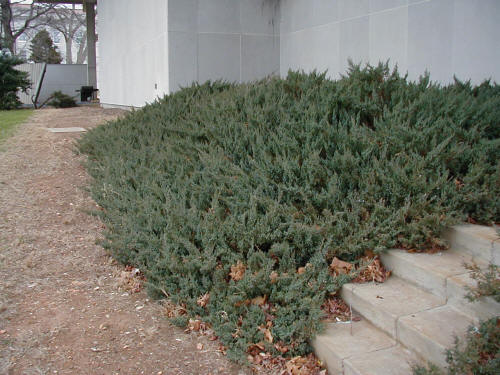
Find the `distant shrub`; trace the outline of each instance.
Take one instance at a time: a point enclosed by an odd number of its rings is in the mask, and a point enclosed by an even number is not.
[[[412,83],[384,64],[373,67],[352,66],[347,76],[335,82],[320,74],[289,73],[285,79],[273,78],[250,84],[207,83],[186,88],[116,121],[88,132],[80,141],[79,150],[88,155],[87,169],[93,178],[91,191],[107,229],[104,245],[121,261],[142,269],[154,294],[169,296],[188,310],[183,323],[196,316],[211,324],[233,358],[240,358],[254,344],[261,343],[271,350],[293,356],[310,351],[309,341],[321,328],[321,304],[349,278],[334,276],[328,268],[334,257],[352,261],[370,249],[376,252],[395,247],[424,248],[443,244],[438,238],[443,228],[468,218],[487,224],[500,219],[500,88],[488,82],[476,87],[460,82],[444,87],[429,82],[428,76]]]
[[[61,92],[62,91],[55,91],[51,96],[51,100],[49,104],[57,108],[66,108],[75,107],[77,106],[76,102],[74,98]]]
[[[20,107],[21,103],[17,95],[18,90],[25,91],[29,88],[31,84],[28,78],[28,73],[16,70],[14,67],[23,63],[23,60],[11,54],[8,50],[0,51],[0,110],[8,110]]]

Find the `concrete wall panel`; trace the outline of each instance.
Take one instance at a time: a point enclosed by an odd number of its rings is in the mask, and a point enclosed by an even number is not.
[[[337,77],[346,70],[348,57],[355,62],[369,62],[373,64],[390,59],[392,64],[397,63],[402,73],[408,71],[410,78],[416,78],[426,70],[430,71],[432,79],[448,83],[455,73],[461,79],[471,78],[475,84],[488,76],[500,82],[500,1],[494,0],[144,0],[99,0],[98,5],[99,59],[98,79],[102,103],[137,106],[196,81],[223,79],[230,81],[245,81],[261,78],[278,70],[284,76],[289,69],[328,71],[328,76]]]
[[[453,22],[454,6],[454,0],[442,0],[416,4],[408,9],[409,24],[408,29],[408,70],[410,79],[416,79],[427,70],[431,75],[431,79],[440,81],[445,83],[450,82],[453,76],[452,65]]]
[[[377,12],[404,6],[408,5],[408,0],[370,0],[369,10],[371,14],[372,13]]]
[[[415,79],[428,69],[432,79],[444,83],[450,82],[455,74],[462,79],[471,79],[475,84],[489,77],[500,82],[500,1],[495,0],[310,0],[281,0],[281,24],[280,33],[281,41],[280,66],[281,74],[285,75],[289,69],[304,69],[308,71],[315,67],[322,70],[327,64],[331,77],[346,71],[348,57],[355,62],[369,62],[373,64],[390,59],[391,65],[397,64],[401,73],[409,73],[410,78]],[[339,31],[338,59],[333,59],[329,48],[318,48],[315,42],[330,43],[323,32],[328,28]]]
[[[271,74],[279,74],[280,48],[279,34],[280,30],[279,0],[189,0],[185,3],[181,0],[169,0],[169,13],[171,17],[169,37],[169,59],[170,93],[195,81],[201,82],[220,79],[236,82],[259,79]]]
[[[257,80],[270,75],[279,75],[280,69],[280,57],[279,53],[280,49],[280,41],[278,36],[266,35],[242,35],[242,45],[241,49],[242,53],[241,58],[241,80],[245,82]]]
[[[453,40],[454,40],[452,52],[453,66],[453,72],[461,79],[471,79],[475,82],[479,82],[490,77],[500,83],[500,26],[500,1],[496,0],[478,0],[474,1],[466,0],[460,0],[455,2],[455,17],[453,25]]]
[[[348,67],[348,60],[350,59],[355,63],[367,63],[369,60],[369,16],[364,16],[344,21],[339,24],[340,41],[339,42],[339,73],[344,74]]]
[[[385,61],[389,59],[391,66],[397,64],[400,71],[407,72],[408,24],[408,7],[400,7],[377,13],[371,14],[369,20],[369,55],[371,64],[376,64],[380,61]]]
[[[148,0],[146,6],[144,1],[126,0],[103,0],[98,3],[98,32],[99,36],[98,51],[98,85],[101,103],[111,105],[132,106],[139,107],[152,100],[169,92],[168,45],[168,1],[160,0]]]
[[[280,25],[280,8],[278,0],[241,0],[240,12],[241,20],[241,32],[244,34],[250,34],[279,35]]]
[[[308,2],[313,9],[313,19],[312,26],[316,26],[323,25],[334,22],[338,21],[338,9],[339,7],[338,0],[319,0],[312,2]]]
[[[169,31],[173,31],[196,32],[198,27],[198,0],[168,0],[168,11],[171,16],[169,19],[168,26]]]
[[[197,47],[198,43],[198,37],[197,33],[179,32],[170,31],[169,34],[169,43],[170,49],[176,52],[169,54],[169,67],[170,75],[169,84],[171,92],[177,90],[181,87],[189,86],[194,82],[198,80],[198,51]]]
[[[198,39],[198,80],[202,82],[209,80],[223,79],[232,82],[239,82],[240,78],[241,36],[238,34],[199,34]]]
[[[339,0],[339,19],[344,20],[364,16],[369,14],[370,8],[370,0]],[[317,1],[313,0],[311,1]]]
[[[241,29],[240,14],[240,0],[201,0],[198,4],[198,31],[204,33],[239,33]]]

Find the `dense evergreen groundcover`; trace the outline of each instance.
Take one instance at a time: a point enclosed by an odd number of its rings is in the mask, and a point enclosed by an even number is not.
[[[121,262],[140,267],[156,295],[168,294],[174,302],[185,304],[189,317],[198,316],[211,324],[234,358],[241,357],[251,344],[262,342],[272,350],[288,350],[287,355],[303,354],[309,350],[308,340],[321,329],[321,305],[329,294],[336,292],[347,276],[334,277],[328,267],[334,257],[352,261],[370,250],[375,252],[394,247],[425,248],[443,245],[438,238],[443,227],[470,219],[484,224],[500,221],[500,87],[486,82],[476,87],[460,82],[444,87],[431,83],[426,76],[412,83],[383,64],[375,67],[352,66],[345,77],[334,82],[321,74],[289,73],[286,79],[272,78],[250,84],[208,83],[185,88],[123,118],[89,132],[80,142],[79,150],[88,155],[87,169],[93,178],[91,191],[107,229],[105,244]]]

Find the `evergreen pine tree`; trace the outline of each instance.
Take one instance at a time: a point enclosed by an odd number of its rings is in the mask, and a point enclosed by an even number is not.
[[[1,110],[17,108],[21,104],[17,96],[18,90],[26,90],[29,88],[30,84],[27,73],[16,70],[14,67],[24,62],[19,58],[13,55],[7,50],[4,51],[0,51],[0,108]]]
[[[49,33],[45,30],[41,30],[36,34],[31,43],[31,48],[30,46],[31,53],[30,60],[36,63],[60,64],[62,60],[61,54],[57,51],[57,47],[54,45]]]

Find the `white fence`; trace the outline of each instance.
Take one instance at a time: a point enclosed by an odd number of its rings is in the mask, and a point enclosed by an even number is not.
[[[54,91],[59,91],[70,96],[75,97],[79,102],[79,94],[77,91],[83,86],[87,85],[87,64],[55,64],[33,63],[26,63],[16,67],[17,70],[28,72],[31,83],[31,87],[26,94],[21,92],[18,94],[21,101],[24,105],[33,105],[33,101],[38,95],[37,103],[40,104],[46,101]]]

